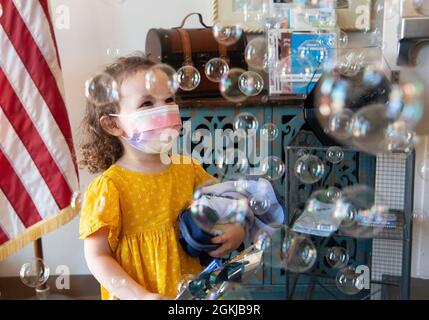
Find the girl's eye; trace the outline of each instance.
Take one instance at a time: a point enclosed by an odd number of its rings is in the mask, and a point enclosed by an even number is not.
[[[173,104],[175,102],[174,98],[167,98],[165,101],[165,103],[169,104]]]
[[[142,103],[139,108],[145,108],[153,106],[153,103],[150,101],[146,101]]]

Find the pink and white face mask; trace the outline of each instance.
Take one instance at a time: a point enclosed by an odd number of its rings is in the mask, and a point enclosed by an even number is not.
[[[160,153],[168,151],[167,149],[171,148],[174,139],[178,137],[182,124],[178,105],[166,105],[158,107],[140,111],[127,115],[110,114],[110,116],[120,117],[125,127],[124,130],[127,134],[127,137],[123,137],[130,145],[146,153]]]

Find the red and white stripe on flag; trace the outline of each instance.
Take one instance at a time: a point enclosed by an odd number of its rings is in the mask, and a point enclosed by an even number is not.
[[[20,249],[27,244],[67,222],[75,216],[76,212],[69,207],[73,192],[78,190],[78,173],[76,164],[70,125],[64,100],[64,93],[61,69],[55,38],[48,7],[48,0],[0,0],[0,260]]]

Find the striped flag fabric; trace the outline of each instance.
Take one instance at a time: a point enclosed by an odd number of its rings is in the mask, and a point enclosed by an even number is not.
[[[70,125],[64,100],[64,91],[61,67],[47,0],[0,0],[0,261],[19,250],[29,243],[58,228],[72,219],[78,212],[70,204],[74,192],[78,190],[78,172]]]

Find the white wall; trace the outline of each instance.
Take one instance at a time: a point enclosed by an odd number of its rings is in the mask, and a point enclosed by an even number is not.
[[[191,12],[198,12],[202,13],[207,24],[211,24],[211,0],[115,0],[50,0],[53,17],[59,19],[55,32],[57,37],[65,82],[66,102],[76,145],[78,138],[78,127],[82,119],[85,103],[83,92],[83,82],[104,65],[109,63],[111,59],[107,54],[107,48],[119,48],[121,54],[128,54],[138,50],[144,51],[146,34],[150,28],[169,28],[179,26],[184,16]],[[46,260],[53,272],[58,265],[68,265],[72,274],[89,274],[83,255],[83,243],[78,238],[78,229],[79,221],[77,217],[69,224],[43,238],[43,242]],[[33,246],[29,245],[23,250],[0,263],[0,276],[17,276],[21,265],[29,258],[33,257]],[[70,9],[70,29],[59,29],[66,21],[61,19],[64,7]],[[80,172],[82,192],[92,178],[85,170]],[[190,18],[189,27],[198,27],[198,18]],[[125,2],[121,5],[117,5],[118,2]]]

